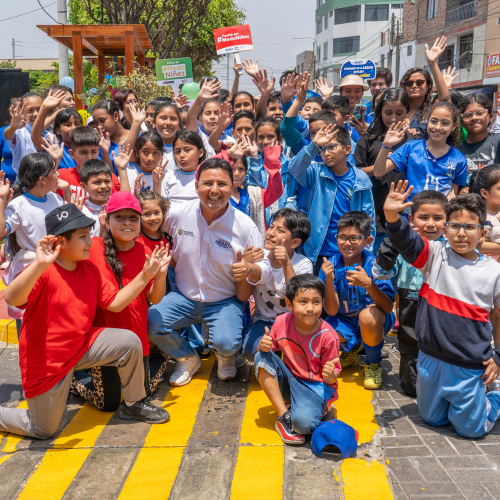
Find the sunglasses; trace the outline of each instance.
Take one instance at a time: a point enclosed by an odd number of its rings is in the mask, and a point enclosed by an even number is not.
[[[426,82],[426,80],[419,79],[419,80],[412,81],[414,80],[408,80],[405,82],[404,83],[405,87],[412,88],[415,84],[418,88],[419,87],[423,86]]]

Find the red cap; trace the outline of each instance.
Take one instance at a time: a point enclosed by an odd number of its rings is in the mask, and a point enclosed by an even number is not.
[[[120,191],[112,194],[107,203],[106,208],[106,212],[109,214],[118,211],[122,209],[131,209],[142,215],[141,207],[138,199],[131,193],[127,191]]]

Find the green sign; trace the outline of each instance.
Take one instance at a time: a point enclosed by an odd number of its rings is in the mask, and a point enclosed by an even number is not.
[[[180,84],[183,84],[193,82],[192,63],[191,58],[179,58],[177,59],[157,60],[155,64],[157,82],[159,86],[166,86],[168,85],[173,87],[174,91],[177,91]]]

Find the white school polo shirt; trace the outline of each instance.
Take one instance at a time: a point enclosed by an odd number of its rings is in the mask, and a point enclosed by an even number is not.
[[[16,130],[15,135],[15,144],[12,139],[6,141],[13,153],[13,158],[12,167],[16,174],[19,175],[19,167],[22,160],[25,156],[38,152],[33,143],[31,136],[32,125],[26,123],[25,127]]]
[[[233,276],[232,266],[237,260],[237,251],[241,249],[242,255],[248,246],[262,247],[262,238],[259,230],[252,219],[229,204],[225,213],[209,225],[201,212],[200,199],[172,205],[163,229],[173,238],[173,257],[176,263],[176,283],[181,293],[191,300],[203,302],[218,302],[235,295],[236,282]],[[264,279],[271,273],[271,267],[267,258],[260,263]]]
[[[134,192],[134,188],[136,179],[141,173],[143,176],[140,183],[145,182],[144,188],[147,189],[153,190],[153,176],[152,172],[147,173],[141,170],[138,165],[133,164],[129,163],[127,167],[127,175],[129,183],[132,193]]]
[[[165,198],[169,200],[171,204],[182,202],[197,200],[200,201],[195,186],[195,175],[196,171],[189,172],[185,172],[181,169],[177,169],[175,170],[166,170],[164,179],[163,179],[161,187],[161,195]]]

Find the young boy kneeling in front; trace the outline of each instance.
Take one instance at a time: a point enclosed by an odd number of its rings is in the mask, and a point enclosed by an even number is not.
[[[480,254],[475,248],[485,238],[486,208],[484,200],[477,194],[465,194],[452,199],[446,207],[445,241],[429,241],[418,234],[399,212],[411,206],[413,202],[405,202],[412,189],[405,190],[408,184],[400,182],[395,190],[393,185],[384,206],[389,238],[404,259],[423,273],[423,283],[420,293],[416,322],[416,334],[419,346],[417,388],[417,403],[423,418],[430,425],[441,426],[451,422],[457,432],[465,437],[477,438],[490,431],[500,416],[500,393],[497,389],[486,394],[486,388],[500,373],[500,349],[491,350],[491,329],[489,321],[491,308],[500,306],[500,267],[492,258]]]
[[[45,222],[48,235],[37,243],[36,260],[14,279],[4,292],[7,304],[26,308],[19,340],[19,359],[23,386],[29,410],[0,407],[0,430],[26,436],[45,439],[55,435],[61,420],[75,369],[88,369],[94,366],[116,366],[121,380],[124,400],[120,407],[120,418],[127,420],[138,420],[150,423],[164,423],[170,418],[166,411],[147,402],[144,386],[144,371],[141,341],[135,333],[124,329],[91,327],[98,306],[113,312],[120,312],[137,296],[164,265],[165,251],[157,252],[147,259],[142,272],[130,283],[117,292],[114,286],[102,276],[98,268],[88,260],[92,241],[89,235],[90,227],[95,223],[71,204],[66,204],[47,214]]]
[[[364,212],[352,211],[343,215],[338,221],[336,238],[340,254],[329,259],[323,258],[324,262],[319,277],[326,285],[325,311],[330,315],[326,320],[339,334],[341,351],[340,358],[342,368],[347,368],[357,362],[357,354],[363,345],[366,352],[366,361],[364,365],[364,388],[373,390],[381,388],[382,380],[381,354],[385,336],[394,325],[395,316],[392,311],[395,294],[391,281],[372,280],[372,266],[376,257],[365,249],[371,245],[373,239],[370,234],[372,219]]]
[[[341,370],[338,354],[339,350],[339,339],[334,330],[320,318],[322,312],[325,293],[325,288],[322,282],[312,274],[303,274],[291,278],[286,287],[286,305],[292,313],[284,314],[277,317],[270,333],[266,326],[254,360],[257,379],[271,402],[278,415],[275,427],[284,443],[291,444],[303,444],[305,440],[304,434],[311,434],[319,425],[323,416],[327,411],[329,404],[337,399],[337,378]],[[273,351],[279,351],[283,354],[283,361]],[[290,408],[286,407],[285,403],[291,403]]]

